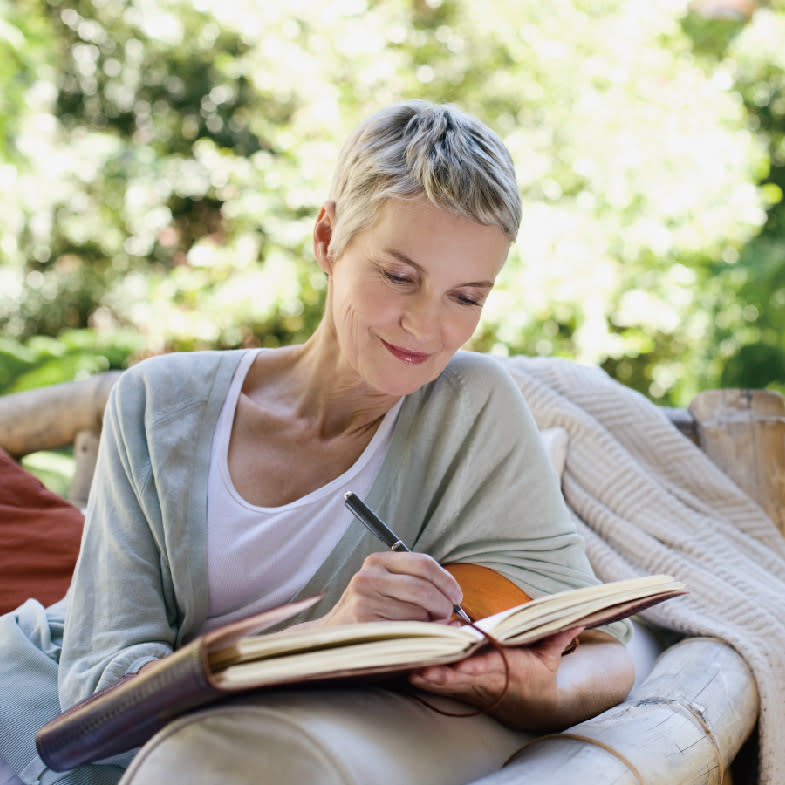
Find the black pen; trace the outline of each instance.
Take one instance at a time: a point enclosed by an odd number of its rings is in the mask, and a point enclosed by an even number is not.
[[[372,534],[393,551],[403,551],[410,552],[408,546],[354,493],[349,491],[344,494],[346,506],[352,513]],[[467,623],[471,623],[471,619],[459,604],[454,604],[453,608],[454,614]]]

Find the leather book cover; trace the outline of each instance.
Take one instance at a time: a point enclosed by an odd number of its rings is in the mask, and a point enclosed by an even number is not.
[[[170,720],[190,710],[224,697],[232,691],[214,685],[208,665],[208,655],[212,649],[229,645],[242,637],[261,631],[293,616],[315,603],[320,598],[314,597],[273,609],[212,631],[196,639],[140,674],[129,674],[108,687],[81,701],[46,723],[37,733],[36,744],[40,757],[54,771],[64,771],[130,750],[143,744]]]

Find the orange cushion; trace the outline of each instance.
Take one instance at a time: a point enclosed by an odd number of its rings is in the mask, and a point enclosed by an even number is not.
[[[528,602],[531,598],[509,579],[490,569],[479,565],[460,563],[442,565],[451,573],[463,590],[462,607],[474,621],[514,606]]]
[[[47,605],[62,598],[68,588],[78,552],[84,519],[81,511],[47,488],[37,478],[15,462],[6,452],[0,449],[0,613],[11,610],[32,596]]]

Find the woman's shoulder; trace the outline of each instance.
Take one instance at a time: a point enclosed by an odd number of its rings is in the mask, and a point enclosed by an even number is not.
[[[484,399],[489,397],[510,396],[520,399],[521,393],[510,374],[499,358],[479,352],[461,351],[453,357],[437,380],[437,384],[462,391],[466,394]]]
[[[463,350],[457,352],[448,363],[445,369],[446,372],[459,373],[466,375],[491,373],[490,374],[506,373],[503,365],[498,358],[493,355],[485,353],[472,351]]]
[[[179,378],[182,374],[202,369],[209,371],[224,365],[237,365],[248,350],[211,350],[207,351],[179,352],[166,353],[149,357],[142,360],[128,369],[124,376],[137,374],[149,379],[159,377],[171,379]]]
[[[134,402],[142,408],[163,412],[172,409],[182,409],[207,399],[217,387],[221,389],[229,384],[236,369],[247,350],[174,352],[147,358],[132,366],[122,374],[113,391],[114,398],[124,406],[133,406]]]
[[[407,411],[417,412],[420,419],[425,418],[430,422],[459,421],[466,427],[478,418],[492,417],[497,419],[516,418],[527,409],[522,393],[505,367],[498,359],[491,356],[474,352],[463,351],[456,354],[438,377],[407,398]]]

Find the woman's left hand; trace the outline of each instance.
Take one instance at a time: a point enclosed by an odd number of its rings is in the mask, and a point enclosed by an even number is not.
[[[571,630],[550,637],[534,645],[523,647],[504,647],[509,669],[509,682],[503,698],[490,713],[502,722],[520,726],[519,721],[524,713],[533,720],[555,708],[557,699],[557,673],[564,651],[580,630]],[[452,697],[479,708],[490,707],[504,691],[507,676],[504,662],[499,650],[486,648],[476,654],[455,664],[428,667],[410,674],[410,683],[423,690]]]
[[[479,708],[491,707],[504,691],[504,696],[488,713],[506,725],[522,730],[543,731],[560,729],[594,715],[623,700],[632,686],[635,671],[625,647],[606,633],[595,631],[580,634],[581,643],[575,652],[563,657],[565,649],[582,630],[578,629],[559,633],[530,646],[504,647],[509,669],[509,683],[505,692],[506,673],[503,658],[497,649],[486,648],[469,658],[454,664],[428,667],[412,673],[409,678],[412,685],[425,691],[451,697]]]

